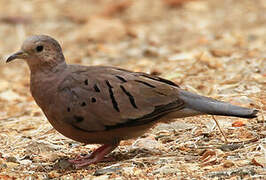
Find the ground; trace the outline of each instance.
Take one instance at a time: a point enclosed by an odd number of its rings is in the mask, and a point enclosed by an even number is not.
[[[134,0],[78,0],[74,1],[60,0],[32,1],[0,0],[0,59],[0,179],[46,179],[51,178],[74,179],[185,179],[235,179],[248,178],[261,179],[266,178],[266,127],[265,123],[266,97],[266,33],[266,0]],[[250,119],[204,116],[180,119],[168,124],[159,124],[141,137],[123,142],[110,156],[113,160],[79,169],[72,168],[65,160],[93,151],[99,145],[86,145],[67,139],[54,130],[32,98],[29,89],[29,71],[25,62],[19,60],[9,64],[4,63],[8,55],[18,50],[25,38],[33,34],[48,34],[57,39],[62,45],[67,62],[88,65],[106,65],[117,66],[135,71],[142,71],[170,79],[189,91],[226,101],[242,106],[256,108],[260,110],[257,118]],[[218,121],[228,141],[226,141],[217,127],[213,118]]]

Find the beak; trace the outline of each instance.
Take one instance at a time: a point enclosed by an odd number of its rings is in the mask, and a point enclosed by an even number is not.
[[[25,58],[27,55],[28,54],[24,52],[20,50],[20,51],[17,52],[13,54],[7,58],[6,63],[8,63],[16,59],[25,59]]]

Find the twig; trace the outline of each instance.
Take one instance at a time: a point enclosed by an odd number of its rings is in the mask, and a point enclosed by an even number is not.
[[[225,134],[221,128],[218,122],[212,114],[212,117],[218,127],[224,138],[226,142],[227,144],[228,142],[228,141],[225,135]]]

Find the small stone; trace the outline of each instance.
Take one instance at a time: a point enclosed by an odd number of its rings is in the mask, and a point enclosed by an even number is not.
[[[158,164],[173,164],[177,161],[176,157],[161,157],[163,158],[159,158],[159,160],[155,163]]]
[[[5,169],[7,168],[7,164],[3,163],[1,163],[0,166],[0,170]]]
[[[32,161],[30,160],[25,159],[18,162],[23,165],[28,165],[32,164]]]
[[[147,149],[159,149],[161,147],[161,143],[156,140],[155,139],[155,138],[148,136],[150,137],[145,138],[141,138],[135,141],[136,142],[132,145],[135,147],[137,147]]]
[[[228,160],[224,162],[223,165],[224,168],[229,168],[234,166],[235,164],[230,160]]]
[[[0,98],[6,100],[11,101],[20,100],[24,100],[24,98],[20,96],[15,92],[12,90],[8,90],[6,91],[2,91],[4,92],[0,93]]]
[[[209,53],[203,52],[199,54],[196,57],[196,59],[202,63],[206,64],[209,68],[214,69],[220,68],[223,67],[223,64],[218,61],[218,58],[213,57],[208,54]]]
[[[133,167],[124,167],[123,170],[125,174],[133,175],[135,171],[135,168]]]
[[[143,50],[143,55],[147,57],[156,57],[160,54],[158,54],[158,49],[157,49],[154,47],[150,47]]]
[[[48,177],[52,179],[55,178],[57,178],[61,176],[60,173],[55,170],[52,171],[51,170],[48,174]]]
[[[219,147],[222,151],[232,151],[240,148],[243,147],[243,144],[225,144]]]
[[[185,52],[176,54],[173,55],[168,58],[169,61],[176,61],[190,59],[194,58],[194,54],[193,54],[189,52]]]
[[[179,170],[178,169],[165,165],[167,166],[164,166],[154,171],[153,170],[153,174],[158,174],[159,173],[164,175],[175,174],[179,172]]]
[[[53,162],[60,158],[58,154],[53,154],[45,153],[45,155],[47,159],[49,162]]]
[[[117,173],[116,172],[121,170],[121,168],[117,165],[114,166],[114,165],[106,167],[105,167],[101,169],[96,170],[94,174],[94,176],[99,176],[104,174],[108,174],[108,175],[113,173]]]
[[[17,157],[9,156],[11,157],[6,157],[6,161],[9,162],[18,163],[17,159],[15,158]]]
[[[54,166],[55,169],[67,169],[72,168],[73,165],[66,159],[60,159]]]
[[[231,56],[233,52],[231,50],[217,49],[213,49],[209,51],[211,52],[211,54],[216,57],[218,57]]]
[[[13,168],[18,166],[20,164],[12,162],[7,162],[6,164],[8,168]]]

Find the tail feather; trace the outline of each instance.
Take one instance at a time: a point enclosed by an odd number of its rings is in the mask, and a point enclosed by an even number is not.
[[[254,109],[246,108],[234,105],[224,102],[220,101],[210,98],[198,95],[182,90],[180,90],[179,96],[185,103],[187,108],[195,110],[206,114],[217,115],[228,116],[232,116],[244,118],[253,118],[257,117],[258,110]]]

